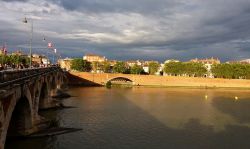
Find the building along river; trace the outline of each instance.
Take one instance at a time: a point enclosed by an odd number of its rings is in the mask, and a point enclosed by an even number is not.
[[[166,88],[117,88],[107,89],[103,87],[79,87],[79,88],[70,88],[69,93],[74,96],[63,101],[65,105],[77,107],[73,108],[52,111],[41,112],[43,116],[58,120],[59,126],[82,128],[82,131],[50,137],[19,140],[7,140],[6,149],[22,149],[26,148],[45,149],[159,149],[170,148],[177,149],[181,148],[185,149],[188,148],[217,149],[228,148],[250,149],[250,90],[200,89]]]

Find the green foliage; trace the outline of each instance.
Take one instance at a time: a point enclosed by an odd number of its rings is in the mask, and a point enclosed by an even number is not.
[[[104,62],[103,67],[103,71],[106,73],[110,72],[111,66],[112,65],[108,62]]]
[[[106,73],[110,72],[111,66],[109,62],[105,61],[106,62],[92,62],[91,66],[93,71],[96,72],[98,71],[96,70],[98,70],[102,71]]]
[[[178,75],[184,73],[184,67],[183,63],[179,62],[169,62],[171,63],[166,63],[164,66],[164,72],[168,74],[174,75]]]
[[[20,56],[16,55],[10,55],[10,60],[13,62],[11,63],[18,64],[20,63]]]
[[[21,57],[21,60],[20,60],[22,64],[27,65],[29,64],[30,60],[30,58],[26,57]]]
[[[10,57],[7,55],[1,55],[0,57],[1,63],[6,64],[11,64],[12,63]]]
[[[218,64],[213,66],[212,68],[212,72],[215,76],[215,77],[219,78],[236,79],[242,78],[245,79],[249,79],[250,77],[250,65],[248,64],[242,64],[237,63],[233,64]]]
[[[100,64],[100,68],[99,69],[106,73],[109,73],[111,69],[111,66],[109,62],[106,61]]]
[[[149,65],[149,74],[153,75],[154,74],[157,72],[160,66],[160,64],[156,62],[150,62]]]
[[[164,66],[164,72],[171,75],[183,75],[196,76],[200,77],[205,75],[207,72],[206,68],[202,65],[204,64],[198,63],[193,63],[189,62],[191,63],[175,62],[169,62],[171,63],[166,63]]]
[[[115,73],[126,73],[128,70],[126,66],[125,62],[118,62],[114,65],[113,70]]]
[[[73,58],[71,65],[71,69],[79,71],[82,71],[87,72],[91,70],[91,64],[85,60],[78,58],[74,59]]]
[[[30,58],[17,55],[0,55],[0,63],[6,64],[10,64],[21,65],[21,64],[24,65],[28,65],[29,63]]]
[[[106,88],[111,88],[112,84],[111,81],[108,81],[106,84]]]
[[[102,71],[106,73],[110,72],[111,66],[109,62],[105,61],[105,62],[100,63],[102,62],[92,62],[91,67],[92,65],[92,69],[94,72],[98,72],[96,71],[98,70]]]
[[[143,68],[141,68],[143,67],[136,64],[135,65],[131,67],[130,72],[132,74],[143,74],[144,72]]]
[[[188,75],[192,75],[195,76],[200,77],[204,76],[207,72],[207,70],[202,63],[194,63],[190,62],[192,63],[185,63],[186,67],[186,72]]]
[[[96,72],[98,71],[96,70],[98,70],[100,65],[99,62],[92,62],[91,65],[93,71]]]

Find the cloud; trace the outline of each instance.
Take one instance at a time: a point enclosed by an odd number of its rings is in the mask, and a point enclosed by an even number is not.
[[[21,48],[27,52],[27,44],[29,40],[30,24],[22,24],[21,19],[26,16],[30,21],[33,20],[34,28],[34,48],[38,51],[47,45],[40,40],[45,36],[48,41],[53,41],[63,56],[81,56],[86,53],[93,53],[102,54],[111,59],[135,59],[139,58],[148,59],[154,59],[162,61],[168,58],[174,58],[182,60],[186,60],[197,57],[208,57],[212,56],[221,58],[222,60],[239,59],[250,53],[250,44],[245,41],[250,41],[250,29],[248,24],[250,23],[250,0],[240,0],[236,1],[232,0],[215,0],[204,1],[196,0],[125,0],[109,0],[105,1],[101,0],[29,0],[8,0],[0,1],[1,8],[0,13],[0,43],[8,42],[13,49]],[[44,49],[39,51],[44,53]]]
[[[176,1],[164,0],[135,0],[137,1],[131,0],[125,0],[127,1],[121,0],[110,0],[106,1],[100,0],[83,0],[85,1],[77,0],[70,0],[72,1],[64,0],[53,0],[56,4],[60,5],[66,9],[69,10],[73,10],[85,12],[94,13],[99,13],[120,12],[134,12],[139,13],[146,14],[154,12],[155,13],[163,11],[168,11],[173,8],[177,6],[180,2]]]
[[[27,2],[29,0],[3,0],[1,1],[10,2],[15,2],[13,1],[20,2]]]

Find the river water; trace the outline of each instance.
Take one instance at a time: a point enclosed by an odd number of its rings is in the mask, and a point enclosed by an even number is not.
[[[108,89],[100,87],[86,88],[71,88],[69,92],[73,97],[63,101],[64,105],[78,107],[75,108],[43,112],[42,115],[48,118],[58,119],[60,126],[81,128],[82,131],[44,138],[9,141],[6,148],[9,149],[167,149],[194,149],[198,148],[203,149],[230,149],[250,149],[250,90],[201,89],[163,88],[116,88]],[[234,99],[237,95],[238,100]]]

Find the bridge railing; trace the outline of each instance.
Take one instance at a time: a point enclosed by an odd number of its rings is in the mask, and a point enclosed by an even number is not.
[[[31,76],[45,73],[53,71],[60,70],[60,67],[54,66],[52,67],[38,68],[26,69],[16,70],[12,70],[0,71],[0,85],[7,82],[12,81],[19,79],[25,78]]]

